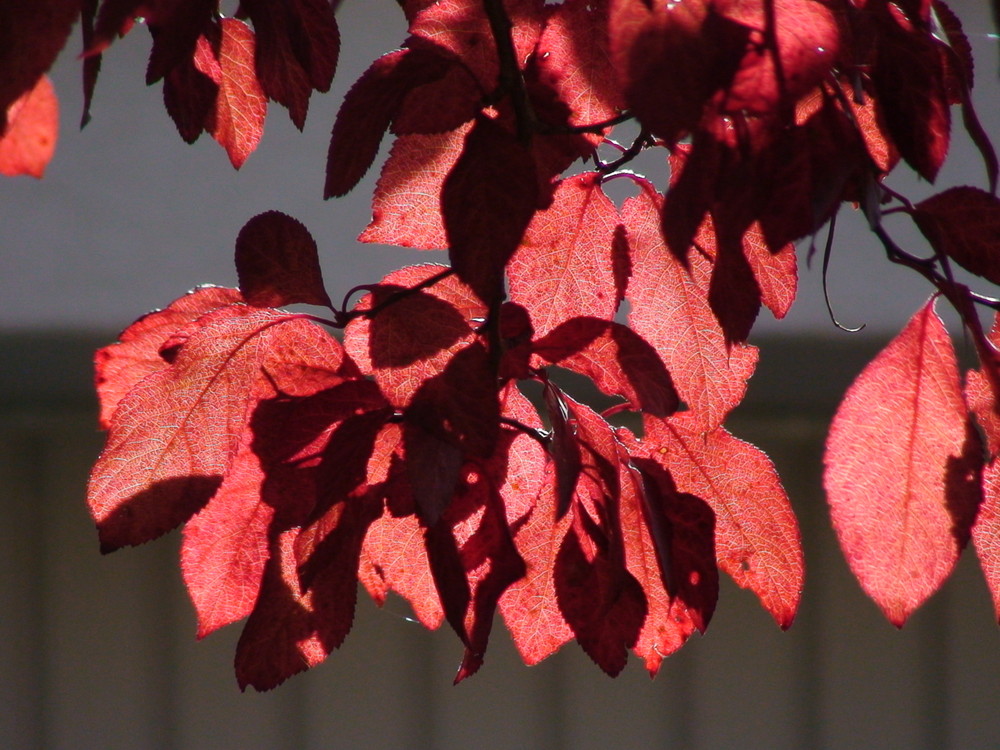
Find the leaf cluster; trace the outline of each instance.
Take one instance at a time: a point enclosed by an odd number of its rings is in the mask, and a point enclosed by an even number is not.
[[[827,445],[825,482],[836,532],[857,579],[893,623],[900,624],[946,579],[963,547],[974,538],[1000,610],[1000,529],[996,454],[1000,451],[1000,329],[985,333],[978,314],[1000,303],[956,280],[956,265],[987,282],[1000,283],[997,160],[972,106],[973,59],[959,20],[942,0],[399,0],[409,31],[400,48],[378,57],[348,92],[332,128],[323,193],[330,199],[353,190],[391,137],[362,241],[448,251],[449,265],[416,264],[356,289],[337,307],[323,288],[316,243],[299,221],[273,210],[250,219],[235,242],[239,289],[202,287],[134,323],[97,355],[97,384],[108,442],[91,475],[89,501],[104,551],[140,544],[183,524],[182,572],[198,613],[200,636],[246,617],[236,663],[239,684],[265,690],[328,656],[350,632],[359,581],[379,604],[395,591],[429,628],[447,621],[465,650],[457,681],[480,669],[497,610],[527,663],[536,663],[573,638],[606,673],[618,674],[632,650],[654,675],[663,659],[708,625],[717,602],[719,569],[753,592],[782,628],[792,624],[802,588],[803,564],[795,515],[768,457],[726,431],[725,418],[741,402],[759,354],[747,341],[762,306],[781,319],[797,294],[794,242],[829,225],[828,258],[840,208],[861,209],[886,257],[926,277],[935,295],[851,386],[834,420]],[[102,54],[140,18],[154,38],[146,81],[162,81],[164,102],[185,141],[208,131],[238,169],[259,142],[269,100],[282,105],[301,129],[312,91],[329,89],[341,41],[328,0],[245,0],[226,18],[214,0],[48,0],[49,15],[0,7],[34,44],[0,50],[0,70],[14,70],[0,100],[9,121],[0,144],[0,169],[40,173],[44,160],[21,143],[46,130],[33,124],[44,73],[80,11],[88,108]],[[886,184],[901,162],[932,183],[948,154],[954,109],[982,155],[988,187],[956,186],[914,204]],[[980,361],[962,383],[951,342],[933,306],[940,296],[957,310]],[[615,404],[600,414],[558,386],[557,368],[585,377]],[[882,222],[889,213],[910,217],[932,250],[926,258],[900,247]],[[628,169],[643,151],[667,161],[670,181],[659,186]],[[612,179],[627,180],[636,193],[617,206],[604,189]],[[327,308],[322,314],[285,311],[299,303]],[[635,412],[632,429],[613,417]]]

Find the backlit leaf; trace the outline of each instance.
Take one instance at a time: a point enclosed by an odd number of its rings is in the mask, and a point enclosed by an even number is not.
[[[731,83],[725,90],[721,107],[726,112],[764,115],[777,113],[782,106],[788,107],[827,76],[838,56],[841,35],[834,12],[824,3],[811,0],[744,0],[723,5],[725,18],[751,29],[747,50]],[[773,49],[768,48],[765,40],[768,32],[773,33],[780,69],[776,63]],[[773,18],[774,28],[768,29],[769,18]]]
[[[32,89],[10,104],[5,113],[6,129],[0,128],[0,174],[8,176],[26,175],[41,179],[54,153],[58,134],[58,102],[50,80],[43,74]]]
[[[599,123],[615,116],[624,106],[610,58],[607,22],[609,1],[568,0],[557,7],[547,21],[536,51],[541,81],[552,88],[571,109],[570,124],[579,126]]]
[[[329,89],[336,68],[340,45],[340,39],[333,8],[327,0],[243,0],[240,7],[252,21],[257,38],[255,53],[255,69],[263,91],[268,97],[288,108],[292,120],[300,130],[304,127],[311,89],[324,92]]]
[[[644,660],[648,672],[653,676],[657,673],[664,658],[679,649],[696,630],[704,630],[713,611],[718,593],[718,572],[715,566],[713,513],[705,503],[692,495],[679,495],[665,471],[645,466],[641,472],[631,468],[622,488],[622,523],[628,569],[640,583],[647,598],[649,611],[634,647],[635,653]],[[665,584],[668,579],[671,583],[671,591]]]
[[[506,264],[517,248],[535,211],[537,192],[534,160],[530,152],[504,127],[488,117],[480,116],[468,134],[461,154],[441,187],[441,207],[451,263],[457,274],[488,305],[501,298]]]
[[[946,579],[966,542],[980,499],[981,446],[967,416],[958,377],[955,355],[946,331],[929,302],[855,380],[837,411],[827,442],[824,481],[839,541],[854,575],[890,621],[899,626]]]
[[[544,359],[590,377],[598,388],[607,393],[624,397],[633,408],[663,417],[673,413],[678,408],[678,398],[671,379],[655,349],[626,326],[610,321],[587,317],[578,317],[569,319],[533,344],[533,351]]]
[[[66,42],[80,9],[80,0],[36,0],[32,2],[5,2],[0,5],[0,29],[4,29],[4,38],[0,48],[0,69],[4,72],[0,78],[0,135],[6,131],[11,106],[40,85],[39,80],[50,68]]]
[[[167,367],[168,363],[160,353],[161,347],[176,333],[212,310],[243,301],[238,290],[204,285],[171,303],[166,309],[152,312],[140,318],[121,333],[117,342],[98,350],[95,355],[95,382],[100,402],[100,427],[108,429],[113,412],[123,397],[147,375]]]
[[[742,398],[757,357],[756,348],[737,344],[727,348],[725,337],[708,303],[705,287],[695,282],[698,277],[708,277],[707,260],[694,253],[691,258],[692,272],[687,271],[666,247],[660,233],[659,218],[660,199],[649,185],[642,182],[640,195],[626,200],[622,212],[632,251],[632,273],[628,289],[628,297],[632,305],[629,319],[632,329],[655,348],[665,363],[681,399],[689,407],[688,417],[707,430],[719,425],[725,416]]]
[[[443,249],[449,247],[442,218],[440,196],[445,179],[451,171],[462,150],[465,137],[471,128],[471,124],[446,133],[425,135],[404,135],[396,139],[381,173],[373,195],[372,220],[358,238],[362,242],[391,244],[422,249]]]
[[[444,266],[422,265],[404,268],[390,274],[357,304],[356,310],[366,310],[379,305],[385,306],[370,319],[366,316],[355,318],[345,329],[344,346],[364,373],[373,375],[390,401],[399,407],[407,404],[414,393],[426,380],[442,372],[454,353],[468,345],[475,337],[473,320],[485,314],[481,304],[468,288],[454,276],[444,278],[426,289],[409,290],[446,270]]]
[[[377,59],[352,87],[343,101],[333,129],[327,159],[327,167],[324,197],[343,196],[352,189],[368,170],[376,156],[384,134],[394,117],[398,114],[407,94],[419,85],[440,79],[455,64],[440,55],[417,49],[404,49],[391,52]]]
[[[255,149],[262,135],[267,106],[267,101],[256,75],[254,63],[255,35],[247,25],[235,19],[225,18],[221,22],[221,41],[217,54],[204,36],[199,38],[194,59],[196,67],[219,86],[215,108],[206,124],[206,129],[225,148],[234,167],[238,169]]]
[[[1000,620],[1000,473],[1000,465],[995,458],[983,471],[983,500],[971,532],[975,546],[994,605],[995,616]]]
[[[288,393],[306,395],[316,384],[327,385],[330,373],[356,373],[337,342],[311,323],[272,311],[231,304],[204,317],[171,366],[151,374],[130,391],[113,413],[107,443],[93,470],[89,488],[89,504],[99,529],[102,548],[106,551],[150,540],[188,519],[210,499],[228,471],[243,439],[250,414],[261,399],[275,396],[275,385]]]
[[[702,498],[715,513],[715,550],[718,564],[738,585],[754,592],[780,627],[787,628],[791,625],[799,603],[803,582],[803,561],[798,526],[788,499],[771,462],[761,450],[736,438],[722,428],[705,433],[676,418],[665,420],[648,417],[644,420],[645,435],[642,442],[642,452],[665,468],[674,480],[678,491]]]
[[[939,43],[925,32],[910,25],[899,14],[887,9],[877,14],[878,32],[877,59],[871,75],[888,132],[902,156],[923,178],[933,182],[948,151],[950,140],[950,110],[945,88],[942,53],[938,48]]]
[[[619,222],[618,210],[602,191],[598,173],[584,173],[560,182],[554,194],[552,204],[547,210],[536,213],[509,265],[511,299],[528,309],[535,333],[541,337],[567,318],[586,315],[611,320],[619,305],[618,288],[614,272],[614,235]]]

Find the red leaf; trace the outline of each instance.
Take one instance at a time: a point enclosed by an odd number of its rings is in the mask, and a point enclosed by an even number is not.
[[[833,11],[823,3],[804,0],[744,0],[727,4],[723,12],[727,19],[737,22],[751,30],[746,52],[732,81],[722,97],[721,109],[726,112],[762,115],[779,113],[782,107],[792,107],[795,101],[817,85],[829,74],[839,55],[841,32]],[[768,31],[772,33],[781,67],[777,68],[773,49],[769,49],[766,40]],[[774,29],[768,29],[768,17],[773,13]]]
[[[660,198],[648,183],[641,182],[641,194],[626,201],[622,212],[632,251],[632,276],[629,282],[628,297],[632,305],[629,321],[633,330],[655,348],[666,365],[681,399],[689,408],[688,418],[707,431],[721,423],[725,416],[742,398],[749,378],[756,364],[756,348],[736,344],[728,348],[720,326],[708,304],[705,288],[709,270],[708,261],[696,253],[690,258],[691,272],[686,271],[664,244],[659,225]]]
[[[390,502],[383,515],[370,526],[364,544],[359,578],[379,606],[383,604],[388,590],[393,590],[409,601],[417,618],[427,627],[433,629],[439,626],[443,618],[443,610],[430,570],[423,532],[415,515],[395,516]],[[396,424],[387,424],[377,440],[369,468],[369,483],[384,480],[392,473],[393,457],[399,458],[402,442],[402,428]],[[398,477],[408,480],[407,473],[399,470]],[[376,469],[380,475],[377,479],[371,472]]]
[[[0,8],[0,28],[4,29],[4,42],[0,46],[0,98],[0,134],[6,131],[12,105],[40,86],[39,80],[50,68],[66,42],[80,9],[80,0],[36,0],[30,3],[18,2],[4,2]]]
[[[1000,464],[995,460],[983,471],[983,500],[971,532],[975,546],[993,602],[996,617],[1000,620],[1000,474]]]
[[[553,578],[554,562],[559,543],[569,525],[569,518],[565,515],[557,522],[555,502],[554,462],[547,459],[547,454],[537,442],[523,433],[518,433],[508,452],[508,468],[501,492],[506,509],[508,524],[514,534],[515,543],[527,567],[526,575],[509,586],[500,599],[500,609],[508,629],[525,663],[533,665],[547,657],[574,636],[558,609]],[[537,414],[529,402],[511,385],[503,393],[504,415],[525,425],[536,428],[540,426]]]
[[[719,565],[737,584],[754,592],[782,629],[791,626],[800,599],[803,577],[803,561],[798,527],[794,514],[772,464],[765,454],[753,446],[737,439],[720,427],[706,434],[678,419],[661,420],[646,416],[641,452],[665,467],[672,477],[679,492],[693,495],[705,501],[715,513],[716,557]]]
[[[663,417],[672,414],[678,408],[678,398],[669,374],[655,349],[628,327],[609,321],[586,317],[578,317],[569,319],[532,345],[533,351],[542,358],[590,377],[598,388],[609,394],[622,396],[635,409]]]
[[[482,91],[491,92],[497,87],[498,65],[495,45],[483,4],[477,0],[440,0],[426,5],[412,19],[410,27],[411,34],[451,53],[476,77]],[[512,35],[516,61],[526,61],[533,52],[542,28],[545,16],[544,0],[506,0],[503,4],[512,25]]]
[[[238,169],[255,149],[262,135],[267,106],[267,101],[257,79],[254,64],[255,36],[247,25],[235,19],[225,18],[221,20],[221,40],[217,54],[205,37],[199,37],[194,58],[196,67],[219,86],[215,108],[205,128],[225,148],[234,167]]]
[[[490,304],[503,296],[504,268],[516,249],[535,211],[538,190],[534,160],[530,151],[498,122],[480,115],[466,137],[462,152],[443,184],[441,191],[441,207],[451,263],[458,276],[470,286],[483,301]]]
[[[26,175],[41,179],[54,153],[58,134],[58,103],[53,87],[47,76],[42,75],[34,87],[9,105],[5,113],[6,129],[0,128],[0,174],[8,176]]]
[[[567,399],[570,416],[575,425],[582,458],[582,469],[568,516],[572,520],[556,556],[554,575],[557,600],[562,613],[584,651],[609,675],[616,676],[627,664],[627,651],[635,645],[647,616],[648,604],[641,585],[627,568],[625,543],[621,515],[621,459],[623,453],[608,424],[590,410]]]
[[[995,358],[984,363],[983,369],[967,371],[966,378],[965,398],[970,412],[974,414],[986,440],[986,446],[989,457],[995,457],[1000,451],[1000,369]],[[993,326],[989,336],[989,341],[995,348],[1000,340],[1000,320],[995,315]]]
[[[404,414],[404,444],[407,467],[411,477],[418,514],[427,527],[433,527],[453,499],[462,464],[467,458],[485,459],[493,453],[499,430],[499,408],[495,378],[487,351],[480,343],[473,343],[455,354],[441,373],[429,379],[417,390]]]
[[[255,67],[263,92],[270,98],[288,108],[292,120],[301,131],[304,126],[312,88],[322,92],[328,91],[336,68],[340,45],[340,37],[332,5],[326,0],[243,0],[241,7],[253,23],[257,38]]]
[[[715,564],[713,513],[705,503],[692,495],[678,493],[667,473],[649,461],[642,471],[630,470],[628,479],[622,486],[622,528],[625,541],[627,566],[643,588],[649,607],[648,615],[634,647],[635,653],[643,659],[650,674],[656,675],[664,657],[678,650],[696,630],[704,630],[713,612],[718,593],[718,571]]]
[[[646,619],[648,607],[642,587],[621,561],[613,561],[602,555],[595,541],[575,523],[571,523],[555,558],[555,588],[560,609],[582,648],[600,668],[613,677],[620,673],[627,662],[628,650],[636,645],[640,631]]]
[[[679,144],[669,158],[670,172],[670,184],[664,200],[653,198],[661,207],[662,233],[667,247],[681,263],[687,267],[689,253],[699,230],[704,224],[704,218],[711,208],[716,196],[716,183],[723,168],[722,163],[724,152],[720,144],[713,138],[703,133],[695,133],[690,146]]]
[[[237,290],[210,286],[200,287],[175,301],[164,310],[152,312],[140,318],[121,333],[118,342],[100,349],[95,355],[95,382],[100,402],[100,427],[108,430],[115,408],[128,392],[146,376],[168,367],[168,363],[160,354],[161,348],[173,335],[210,311],[243,301]]]
[[[743,250],[759,287],[761,302],[771,311],[775,318],[782,320],[790,309],[796,297],[798,276],[795,246],[789,243],[773,253],[765,241],[759,225],[755,224],[743,234]]]
[[[708,302],[722,329],[727,345],[746,342],[761,305],[761,291],[744,251],[742,230],[735,232],[720,221],[713,239],[717,243],[714,252],[714,260],[708,294]]]
[[[954,352],[946,331],[930,302],[912,318],[904,330],[867,366],[848,391],[834,419],[827,443],[825,482],[833,520],[842,549],[855,576],[891,622],[898,626],[946,579],[966,542],[980,500],[979,477],[982,462],[980,442],[969,422],[962,397]]]
[[[511,299],[525,307],[531,315],[532,324],[537,335],[545,335],[568,317],[589,316],[612,320],[619,303],[619,287],[614,272],[614,234],[620,222],[617,209],[601,190],[601,176],[596,173],[585,173],[561,181],[556,189],[551,207],[534,215],[509,266]]]
[[[349,90],[338,113],[332,133],[328,154],[324,198],[339,197],[350,191],[365,174],[377,155],[384,133],[402,105],[407,94],[420,85],[440,79],[455,64],[440,55],[417,49],[403,49],[391,52],[377,59]]]
[[[871,75],[888,132],[903,157],[922,177],[933,183],[948,151],[950,136],[950,110],[946,91],[942,55],[936,40],[927,32],[910,25],[897,14],[888,9],[872,15],[878,25],[877,57]]]
[[[372,504],[360,502],[345,505],[340,521],[338,553],[309,591],[305,592],[299,588],[295,556],[292,549],[296,533],[294,529],[281,534],[273,545],[258,600],[243,630],[236,652],[236,674],[241,690],[249,685],[258,690],[269,690],[293,675],[315,666],[342,643],[352,626],[357,592],[357,568],[363,534],[373,510]]]
[[[406,93],[392,121],[391,130],[394,134],[400,135],[420,133],[427,134],[451,131],[472,120],[482,107],[483,94],[474,78],[465,67],[436,53],[433,57],[444,72],[438,77],[427,76],[427,81],[418,82]]]
[[[296,530],[290,530],[279,535],[272,545],[257,603],[244,627],[237,646],[235,664],[237,680],[241,689],[251,686],[258,690],[271,690],[291,676],[321,663],[331,650],[324,645],[313,610],[311,595],[302,591],[298,583],[294,554],[292,550]]]
[[[413,292],[409,290],[448,269],[443,266],[424,265],[405,268],[390,274],[357,304],[355,311],[361,311],[384,305],[374,317],[358,316],[346,327],[343,344],[364,373],[373,375],[391,403],[398,406],[406,405],[416,390],[427,380],[443,371],[453,354],[474,340],[473,320],[486,315],[482,305],[466,286],[453,276],[444,278],[428,288]]]
[[[195,142],[211,121],[219,90],[218,84],[198,68],[193,58],[189,58],[171,69],[164,77],[163,90],[164,103],[168,114],[174,122],[183,140],[189,144]]]
[[[609,0],[590,2],[586,0],[568,0],[556,8],[549,18],[539,41],[536,56],[540,81],[554,90],[562,101],[570,107],[569,125],[586,126],[605,121],[615,116],[624,106],[614,69],[611,64],[608,34],[608,12]]]
[[[380,175],[373,197],[372,220],[358,238],[361,242],[390,244],[423,249],[445,249],[448,245],[441,213],[441,194],[444,181],[453,168],[462,150],[465,138],[471,128],[471,123],[446,133],[425,135],[404,135],[396,139]]]
[[[548,380],[544,390],[544,398],[551,430],[549,449],[554,465],[556,498],[555,509],[556,516],[561,519],[569,509],[582,469],[582,457],[580,447],[577,441],[575,425],[570,420],[570,415],[565,395]]]
[[[162,0],[153,4],[142,0],[105,0],[100,9],[88,53],[93,54],[101,51],[111,44],[116,36],[124,36],[132,27],[137,18],[142,18],[154,39],[146,72],[146,84],[150,85],[161,79],[174,68],[191,58],[200,35],[213,33],[216,28],[217,4],[210,0]]]
[[[331,444],[337,442],[338,429],[331,440],[331,431],[362,408],[377,408],[384,404],[371,381],[353,380],[338,383],[340,378],[331,374],[331,387],[307,397],[280,397],[261,402],[251,419],[252,440],[245,440],[215,497],[185,525],[181,559],[185,583],[198,612],[199,638],[250,613],[257,598],[271,539],[284,529],[304,524],[320,498],[327,501],[329,488],[317,463],[328,460]]]
[[[748,33],[745,27],[721,16],[707,0],[679,3],[656,0],[650,3],[641,3],[630,0],[611,0],[609,30],[612,61],[629,107],[643,125],[672,146],[696,126],[713,94],[729,85],[740,63]]]
[[[277,211],[269,211],[253,217],[241,230],[236,241],[235,260],[241,291],[248,304],[261,307],[277,307],[298,303],[332,306],[323,284],[316,243],[304,225],[292,217]]]
[[[259,498],[262,470],[247,441],[242,444],[231,468],[211,501],[190,519],[184,528],[181,555],[181,566],[185,584],[197,612],[199,639],[250,614],[257,599],[261,581],[269,554],[269,530],[275,510]]]
[[[351,377],[357,372],[336,341],[308,322],[272,311],[231,305],[204,316],[169,368],[156,371],[137,384],[119,404],[112,417],[107,443],[91,474],[88,501],[99,530],[102,547],[105,551],[150,540],[188,519],[212,497],[236,456],[252,411],[261,399],[273,396],[275,386],[292,395],[307,395],[311,389],[328,386],[330,373]]]
[[[522,578],[526,571],[526,565],[515,546],[503,512],[503,505],[496,493],[491,493],[486,501],[480,524],[462,545],[461,552],[472,587],[472,598],[465,622],[465,628],[468,635],[468,646],[461,666],[455,678],[456,683],[475,673],[482,664],[499,599],[512,583]]]
[[[532,350],[531,343],[533,336],[533,331],[528,313],[522,306],[511,302],[504,302],[500,309],[500,336],[502,343],[502,354],[498,375],[501,380],[531,378],[530,362]]]
[[[704,633],[714,612],[718,596],[718,573],[715,550],[715,514],[709,505],[696,496],[678,491],[670,474],[660,465],[650,459],[637,458],[634,462],[641,480],[636,489],[637,510],[642,513],[636,520],[645,524],[660,572],[660,582],[671,600],[678,598],[695,628]]]
[[[534,665],[545,659],[573,637],[573,633],[562,614],[557,603],[554,574],[556,555],[572,518],[567,514],[557,520],[553,462],[548,462],[545,479],[530,509],[517,518],[515,542],[528,567],[525,577],[511,584],[500,600],[500,608],[506,625],[524,662],[529,665]],[[512,511],[508,501],[508,519]]]
[[[996,284],[1000,284],[1000,200],[990,193],[974,187],[961,186],[948,189],[916,204],[913,219],[936,252],[946,255],[966,269]]]

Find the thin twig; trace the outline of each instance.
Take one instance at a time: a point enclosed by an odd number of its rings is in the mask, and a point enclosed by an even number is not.
[[[547,449],[550,439],[550,433],[534,428],[530,427],[515,419],[504,417],[500,417],[500,423],[514,428],[518,430],[539,443],[542,447]]]
[[[359,317],[366,317],[370,319],[388,307],[418,292],[430,287],[455,273],[453,268],[447,268],[411,287],[400,290],[394,293],[378,304],[369,309],[348,311],[344,309],[336,312],[336,320],[331,324],[342,329],[352,320]],[[350,296],[358,291],[365,290],[371,292],[376,287],[366,286],[358,286],[351,290],[345,298],[345,308]]]

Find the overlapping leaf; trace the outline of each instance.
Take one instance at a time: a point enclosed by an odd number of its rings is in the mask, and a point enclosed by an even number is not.
[[[325,0],[243,0],[241,7],[253,23],[257,38],[255,53],[255,67],[262,90],[270,98],[286,107],[292,120],[300,130],[304,127],[309,100],[312,89],[322,92],[329,90],[336,69],[340,46],[340,38],[332,4]]]
[[[660,198],[648,183],[641,183],[642,190],[639,195],[626,201],[622,211],[632,253],[632,272],[627,295],[632,305],[629,321],[633,330],[655,347],[665,363],[682,400],[689,408],[691,418],[707,429],[717,426],[742,397],[756,362],[756,348],[736,344],[728,348],[721,328],[708,303],[705,279],[709,273],[706,258],[694,255],[691,259],[692,272],[688,272],[666,247],[659,230]]]
[[[692,495],[706,502],[715,514],[715,553],[719,565],[737,584],[754,592],[780,627],[790,627],[797,610],[803,583],[803,560],[797,521],[773,465],[761,450],[736,438],[721,427],[705,433],[676,418],[664,420],[646,416],[642,451],[644,456],[663,466],[671,475],[679,492]]]
[[[609,0],[590,2],[586,0],[568,0],[557,7],[547,20],[536,51],[541,81],[554,90],[571,111],[569,121],[571,125],[582,126],[603,122],[615,116],[624,106],[611,63],[607,23]]]
[[[156,371],[139,382],[119,403],[112,416],[107,444],[92,472],[89,489],[90,510],[98,524],[102,546],[105,551],[150,540],[186,520],[207,503],[218,488],[246,436],[248,420],[258,401],[275,395],[275,387],[300,396],[328,384],[330,374],[349,375],[356,371],[336,341],[305,320],[271,311],[230,304],[199,319],[197,330],[185,341],[171,367]]]
[[[161,353],[162,346],[178,332],[187,328],[203,315],[218,308],[241,302],[242,298],[237,290],[219,287],[203,286],[172,302],[166,309],[153,312],[140,318],[121,333],[117,342],[101,349],[95,354],[95,382],[100,403],[100,425],[104,430],[110,426],[111,417],[118,404],[133,387],[146,376],[167,367],[169,362]]]
[[[232,164],[237,170],[255,149],[262,135],[267,106],[267,100],[260,86],[254,67],[255,34],[240,20],[225,18],[220,23],[221,40],[217,52],[204,36],[198,38],[194,58],[195,67],[218,86],[214,109],[210,113],[204,127],[226,150]]]
[[[486,313],[481,304],[466,286],[452,276],[424,289],[410,290],[447,270],[444,266],[423,265],[405,268],[390,274],[357,304],[357,311],[364,311],[380,305],[382,309],[369,319],[365,314],[353,320],[345,330],[344,342],[346,349],[364,373],[373,375],[391,402],[396,405],[405,405],[424,382],[442,371],[457,351],[469,345],[474,340],[473,321]]]
[[[664,658],[679,649],[696,630],[704,631],[714,611],[718,594],[718,572],[715,562],[714,539],[714,514],[706,503],[693,495],[678,493],[671,477],[663,468],[649,460],[637,459],[622,484],[622,525],[628,568],[640,583],[647,598],[649,611],[634,648],[651,675],[656,674]]]
[[[5,133],[11,113],[10,109],[14,103],[39,86],[39,80],[49,70],[66,41],[80,10],[80,0],[38,0],[32,3],[6,2],[0,8],[0,28],[4,29],[4,40],[0,47],[0,99],[0,135]]]
[[[442,184],[441,209],[451,264],[460,278],[488,305],[502,299],[505,267],[520,243],[524,233],[535,212],[538,186],[533,155],[514,135],[492,118],[480,115],[466,136],[461,154]]]
[[[615,257],[619,249],[613,238],[620,222],[617,209],[602,191],[600,174],[584,173],[560,182],[555,192],[551,207],[534,215],[508,267],[511,299],[529,311],[534,330],[539,337],[546,334],[562,321],[575,316],[589,316],[611,320],[619,304],[619,287],[615,272]]]
[[[588,376],[605,393],[622,396],[633,408],[663,417],[671,414],[678,408],[678,398],[672,380],[655,349],[626,326],[610,321],[587,317],[575,317],[567,320],[551,332],[534,343],[533,350],[541,358]]]
[[[423,249],[443,249],[449,247],[441,214],[440,197],[443,183],[457,161],[464,139],[471,127],[467,125],[445,133],[429,135],[404,135],[396,139],[380,175],[373,197],[371,222],[358,238],[360,242],[386,243]]]

